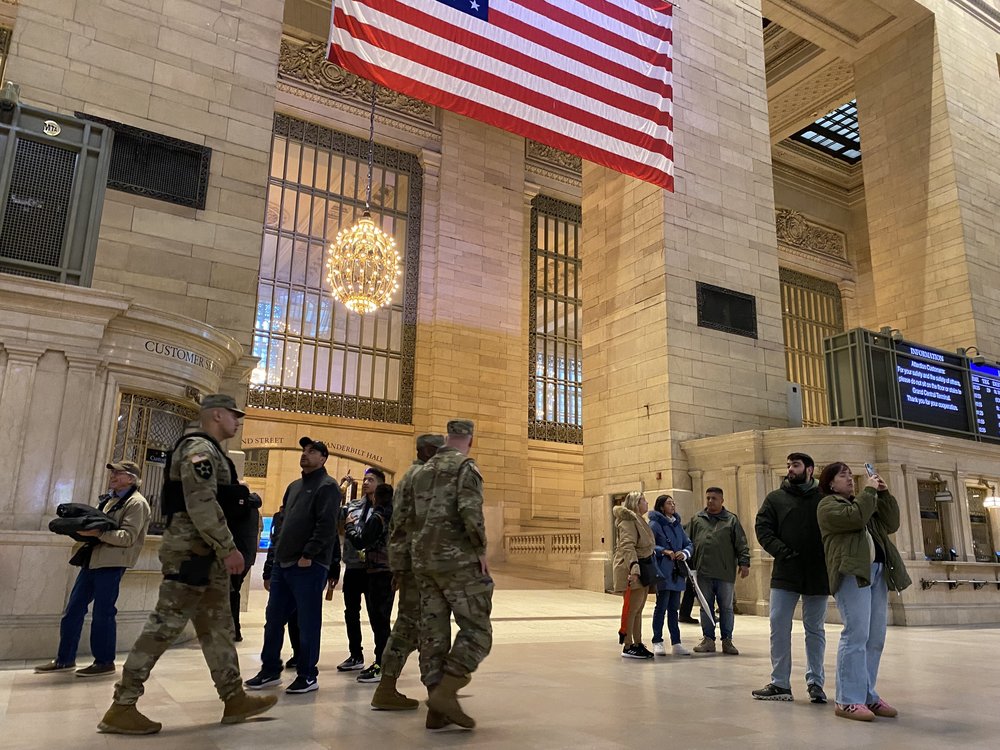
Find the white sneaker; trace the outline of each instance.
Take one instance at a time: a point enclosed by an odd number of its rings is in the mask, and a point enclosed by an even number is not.
[[[666,651],[663,642],[653,643],[653,654],[657,656],[662,656],[666,655]]]
[[[693,653],[684,646],[679,643],[672,645],[671,652],[675,656],[689,656]]]

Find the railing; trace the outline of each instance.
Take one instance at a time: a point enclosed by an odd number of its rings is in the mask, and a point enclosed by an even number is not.
[[[951,591],[963,585],[971,585],[975,591],[983,588],[987,585],[996,585],[999,592],[1000,590],[1000,580],[976,580],[952,579],[934,580],[922,578],[920,581],[921,589],[926,590],[930,589],[939,584],[946,585]]]
[[[509,534],[505,536],[505,550],[508,557],[526,556],[561,557],[566,557],[580,553],[580,533],[541,533],[539,534]]]

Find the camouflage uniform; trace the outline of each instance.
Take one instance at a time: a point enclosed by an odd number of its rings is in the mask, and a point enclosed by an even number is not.
[[[493,580],[481,571],[479,557],[485,555],[486,541],[483,514],[482,476],[474,461],[447,445],[412,475],[410,493],[414,505],[408,512],[407,525],[412,563],[419,588],[421,617],[420,658],[422,682],[429,687],[437,686],[446,673],[461,677],[472,673],[489,653],[492,645],[491,615]],[[460,629],[455,639],[451,641],[451,615]]]
[[[206,437],[194,436],[182,442],[172,456],[169,478],[182,482],[186,512],[176,513],[164,533],[159,555],[164,576],[156,606],[124,664],[121,681],[115,686],[114,703],[123,705],[134,704],[143,693],[143,686],[157,660],[182,632],[188,621],[192,621],[220,698],[225,701],[244,694],[234,642],[234,630],[229,601],[229,576],[221,560],[237,549],[217,499],[217,484],[229,484],[235,481],[219,445]]]
[[[398,591],[397,616],[382,656],[382,675],[398,679],[410,654],[417,648],[420,629],[420,597],[417,583],[412,571],[412,563],[405,525],[405,520],[412,510],[413,504],[411,489],[412,476],[425,462],[417,458],[397,483],[394,498],[395,507],[390,525],[388,545],[389,565],[394,575]]]

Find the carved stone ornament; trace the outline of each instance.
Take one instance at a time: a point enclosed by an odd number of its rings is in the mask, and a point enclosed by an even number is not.
[[[363,105],[367,109],[370,102],[372,82],[349,72],[326,60],[327,44],[322,42],[308,42],[282,37],[279,56],[279,78],[289,79],[306,83],[342,98],[352,100]],[[379,87],[376,100],[379,107],[393,111],[430,125],[436,125],[435,109],[429,104],[403,95],[385,87]]]
[[[846,260],[846,242],[845,237],[842,233],[831,230],[810,222],[799,212],[786,209],[778,209],[776,213],[776,225],[778,242],[789,246],[810,252]]]

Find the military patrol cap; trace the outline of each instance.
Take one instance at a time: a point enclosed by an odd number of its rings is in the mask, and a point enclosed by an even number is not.
[[[311,447],[325,457],[329,457],[329,451],[326,445],[321,441],[317,441],[313,440],[307,436],[303,436],[299,441],[300,446],[304,449]]]
[[[125,460],[113,463],[108,463],[106,466],[107,469],[115,471],[123,471],[138,477],[141,473],[141,469],[139,465],[132,461]]]
[[[474,433],[474,424],[472,420],[459,419],[448,421],[447,428],[448,434],[454,436],[472,436]]]
[[[416,442],[417,449],[429,447],[439,448],[443,446],[445,442],[444,436],[439,434],[424,434],[417,437]]]
[[[237,407],[235,400],[232,396],[225,394],[211,394],[203,397],[200,404],[200,410],[204,411],[215,408],[224,408],[242,417],[245,416],[245,412]]]

